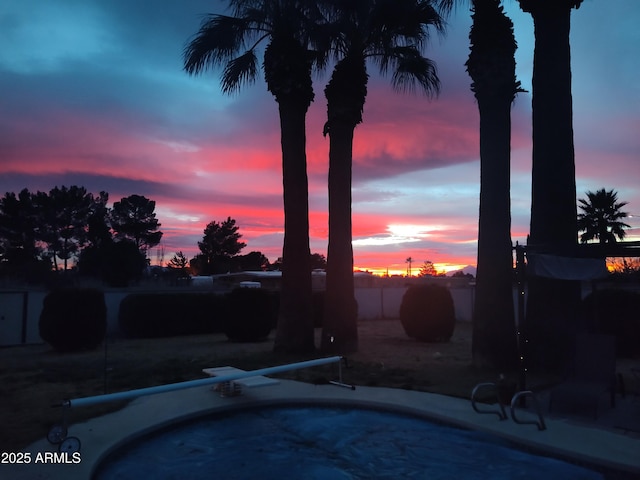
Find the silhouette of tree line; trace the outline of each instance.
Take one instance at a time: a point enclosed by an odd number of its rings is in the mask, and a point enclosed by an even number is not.
[[[159,244],[163,235],[155,213],[155,202],[140,195],[130,195],[108,207],[109,194],[104,191],[95,196],[83,187],[62,185],[49,191],[32,193],[25,189],[18,193],[7,192],[0,200],[0,276],[37,282],[53,278],[51,274],[67,275],[71,269],[80,275],[100,278],[115,286],[126,286],[130,281],[139,279],[149,263],[148,250]],[[279,270],[282,266],[282,257],[271,263],[263,253],[256,251],[240,255],[245,246],[235,219],[229,217],[221,222],[213,221],[205,226],[203,240],[197,243],[201,252],[189,261],[181,250],[175,254],[167,266],[185,276],[189,274],[204,275],[253,270]],[[326,268],[326,258],[320,254],[310,254],[309,268]]]
[[[220,222],[212,221],[205,227],[202,241],[197,242],[200,252],[188,262],[192,274],[218,274],[230,272],[249,271],[267,271],[282,270],[282,256],[272,264],[265,255],[257,250],[244,255],[239,254],[247,244],[240,240],[242,236],[239,232],[239,227],[234,219],[228,216],[226,220]],[[325,269],[327,265],[325,257],[320,254],[314,253],[310,255],[308,264],[310,269]]]
[[[80,186],[56,187],[47,192],[38,191],[34,193],[25,188],[17,194],[8,191],[0,200],[0,272],[2,276],[29,281],[44,281],[53,273],[67,274],[73,265],[83,275],[98,276],[115,285],[122,285],[139,276],[147,264],[146,251],[160,242],[162,234],[155,212],[155,202],[139,195],[131,195],[115,202],[111,208],[107,206],[109,195],[103,191],[96,196]]]

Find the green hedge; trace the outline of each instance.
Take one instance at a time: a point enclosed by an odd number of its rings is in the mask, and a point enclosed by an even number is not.
[[[256,341],[264,338],[276,327],[279,304],[279,294],[261,289],[239,288],[229,293],[223,294],[178,292],[180,293],[151,293],[127,295],[121,302],[118,317],[120,329],[126,336],[134,338],[152,338],[199,334],[224,333],[233,341]]]
[[[455,327],[455,313],[453,300],[450,292],[447,288],[437,285],[415,285],[408,288],[403,297],[400,309],[400,320],[407,335],[412,338],[426,342],[446,342],[450,340]]]
[[[198,334],[219,333],[223,331],[224,306],[224,296],[215,294],[191,293],[132,294],[124,298],[121,303],[118,316],[119,326],[125,335],[136,338],[148,338]]]
[[[68,352],[95,349],[101,344],[105,336],[107,323],[106,318],[107,311],[103,293],[95,289],[61,289],[50,292],[44,299],[42,310],[39,321],[39,331],[41,338],[56,350],[62,352]]]

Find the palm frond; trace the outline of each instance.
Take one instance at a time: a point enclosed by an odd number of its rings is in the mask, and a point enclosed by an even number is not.
[[[433,2],[438,9],[444,14],[442,15],[448,15],[452,11],[459,6],[466,6],[474,0],[434,0]]]
[[[382,16],[381,20],[389,32],[393,32],[397,39],[403,39],[417,45],[422,45],[425,41],[429,39],[431,29],[435,29],[438,33],[443,34],[445,29],[446,24],[443,18],[430,1],[421,1],[390,2],[385,9],[381,11]]]
[[[323,71],[326,67],[333,53],[333,41],[337,36],[332,25],[327,22],[318,22],[310,26],[309,35],[309,52],[313,59],[313,63],[316,71]]]
[[[336,11],[328,18],[335,20],[334,53],[337,60],[348,55],[363,55],[377,64],[381,73],[386,74],[390,69],[394,70],[392,81],[395,89],[413,91],[416,85],[420,85],[426,94],[433,95],[439,91],[439,83],[434,62],[425,58],[420,58],[434,28],[439,34],[444,32],[445,22],[429,0],[401,0],[351,1],[346,8],[343,2],[334,1]]]
[[[221,15],[209,15],[202,24],[198,32],[185,48],[183,56],[184,60],[184,69],[192,75],[217,66],[227,61],[235,55],[244,45],[250,25],[245,18],[237,18]]]
[[[416,16],[416,21],[421,23],[426,26],[434,28],[439,35],[444,35],[447,24],[444,17],[444,14],[440,14],[437,8],[434,7],[432,1],[421,1],[418,9],[418,13]],[[425,28],[425,32],[428,39],[429,29]]]
[[[395,54],[391,57],[395,66],[392,77],[392,85],[396,90],[404,92],[411,92],[415,91],[416,87],[420,87],[425,95],[432,97],[437,95],[440,90],[440,82],[437,73],[437,67],[435,62],[421,55],[415,47],[406,46],[408,47],[396,47],[394,50]]]
[[[223,93],[232,93],[240,89],[243,85],[253,83],[258,75],[258,59],[253,49],[247,51],[242,55],[231,60],[227,64],[223,72],[221,82]]]

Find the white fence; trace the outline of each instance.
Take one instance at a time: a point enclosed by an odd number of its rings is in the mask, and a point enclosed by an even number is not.
[[[41,343],[38,326],[43,300],[47,293],[46,291],[2,291],[0,294],[0,346],[6,346],[22,344],[26,344]]]
[[[13,345],[42,343],[38,326],[44,298],[48,292],[44,290],[31,290],[29,291],[0,291],[0,347]],[[374,287],[372,288],[355,288],[355,295],[358,305],[359,320],[398,318],[401,301],[407,287]],[[127,295],[134,293],[144,293],[137,290],[133,291],[123,290],[110,290],[105,292],[105,301],[107,308],[108,335],[119,335],[118,314],[120,303]],[[454,302],[457,321],[472,321],[473,287],[450,289]]]
[[[24,344],[35,344],[43,342],[39,334],[39,320],[43,305],[43,301],[48,292],[44,290],[31,290],[27,291],[0,291],[0,347]],[[118,311],[121,300],[131,293],[127,291],[110,291],[105,293],[105,300],[107,308],[107,316],[108,332],[112,334],[118,332]]]
[[[378,319],[385,318],[398,318],[402,298],[408,287],[375,287],[373,288],[355,288],[355,295],[358,305],[358,316],[360,320]],[[457,321],[471,321],[474,290],[472,286],[464,288],[451,288],[450,291],[453,298],[456,317]]]

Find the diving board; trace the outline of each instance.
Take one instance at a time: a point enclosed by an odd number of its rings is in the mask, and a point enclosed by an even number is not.
[[[275,385],[281,383],[277,380],[260,375],[240,378],[217,384],[214,388],[224,396],[232,396],[241,394],[241,387],[251,388]],[[238,374],[244,374],[248,373],[244,370],[229,366],[206,368],[201,371],[206,374],[212,377],[225,376],[235,376]]]

